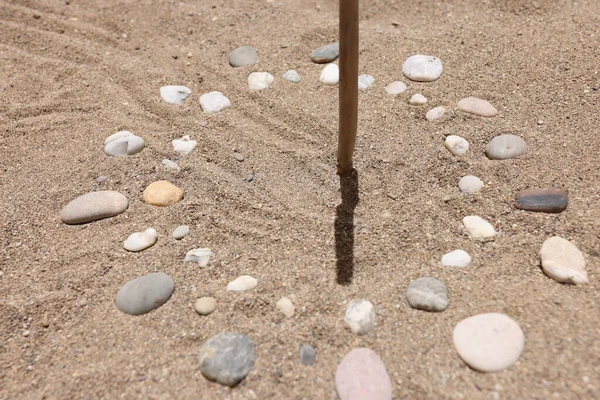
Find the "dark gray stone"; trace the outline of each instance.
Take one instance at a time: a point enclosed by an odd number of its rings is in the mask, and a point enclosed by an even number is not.
[[[315,349],[311,346],[307,344],[305,344],[301,346],[300,351],[300,359],[303,365],[314,365],[316,360],[316,353]]]
[[[447,308],[448,304],[447,288],[442,282],[434,278],[425,277],[417,279],[410,283],[406,291],[406,297],[411,307],[417,309],[427,311],[442,311]]]
[[[174,290],[174,283],[171,277],[166,274],[162,273],[152,273],[132,280],[123,285],[119,291],[116,298],[116,305],[118,309],[125,313],[132,315],[141,315],[149,312],[159,307],[168,301]]]
[[[327,45],[322,46],[314,50],[311,54],[311,60],[315,63],[322,64],[331,62],[338,58],[339,54],[339,42],[335,42]]]
[[[224,332],[213,337],[203,344],[200,350],[199,356],[200,370],[206,378],[226,386],[233,387],[240,383],[248,374],[253,367],[257,357],[253,341],[248,337],[242,334],[229,332]]]
[[[544,189],[529,189],[520,191],[517,195],[515,205],[518,209],[537,212],[555,213],[559,213],[565,210],[568,204],[568,193],[562,190],[554,188],[548,188]]]
[[[234,67],[242,67],[256,63],[258,60],[258,55],[256,51],[253,47],[249,46],[242,46],[230,52],[229,61],[230,65]]]

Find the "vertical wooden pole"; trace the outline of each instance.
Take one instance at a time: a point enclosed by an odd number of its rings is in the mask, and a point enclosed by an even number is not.
[[[340,52],[339,59],[340,73],[339,96],[339,129],[337,174],[344,175],[352,171],[353,167],[352,159],[356,140],[358,104],[358,66],[359,30],[358,24],[359,6],[359,0],[340,0],[339,26]]]

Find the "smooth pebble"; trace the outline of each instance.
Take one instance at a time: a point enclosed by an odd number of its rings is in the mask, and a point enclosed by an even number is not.
[[[406,84],[402,82],[398,81],[394,81],[386,86],[385,89],[386,93],[390,95],[396,95],[404,92],[407,88]]]
[[[179,225],[172,233],[172,237],[177,240],[179,240],[183,238],[189,234],[190,233],[190,229],[188,225]]]
[[[469,194],[477,192],[482,188],[484,184],[482,180],[476,176],[470,175],[462,177],[459,181],[458,185],[461,192]]]
[[[198,248],[188,251],[185,256],[184,262],[193,262],[197,263],[201,267],[205,267],[209,264],[210,259],[213,254],[211,250],[207,248]]]
[[[446,110],[444,106],[439,106],[434,108],[433,108],[428,111],[425,116],[428,121],[432,122],[442,117]]]
[[[104,151],[107,155],[116,157],[136,154],[143,150],[145,146],[145,141],[141,138],[128,131],[120,131],[109,136],[104,142]]]
[[[76,198],[67,204],[62,210],[60,214],[61,220],[67,224],[82,224],[106,218],[113,217],[122,213],[128,208],[128,199],[121,193],[114,191],[99,191],[84,194]]]
[[[290,299],[286,297],[282,297],[281,299],[277,301],[276,305],[277,309],[283,313],[287,318],[291,318],[294,314],[295,313],[295,309],[294,305]]]
[[[256,287],[258,282],[254,277],[247,275],[243,275],[228,283],[226,289],[227,291],[240,292],[250,290]]]
[[[183,190],[169,182],[163,180],[151,183],[143,192],[143,199],[146,203],[157,206],[166,206],[174,204],[181,200],[184,194]]]
[[[229,58],[229,64],[234,67],[242,67],[256,63],[258,60],[258,55],[255,49],[251,46],[246,45],[237,48],[230,53]]]
[[[558,236],[554,236],[544,241],[540,251],[541,262],[544,273],[553,279],[559,282],[575,284],[581,284],[588,283],[588,277],[585,268],[585,259],[582,253],[573,243],[568,240]]]
[[[408,302],[411,307],[420,310],[438,312],[445,310],[448,305],[448,295],[446,286],[438,279],[427,277],[419,278],[411,282],[407,288],[405,294]]]
[[[269,73],[265,72],[252,72],[248,77],[248,86],[250,91],[259,91],[268,88],[274,80],[274,76]]]
[[[156,230],[152,228],[149,228],[142,232],[136,232],[130,235],[123,243],[124,248],[128,251],[134,252],[138,252],[146,249],[152,246],[157,242],[158,234]]]
[[[328,64],[323,70],[320,77],[320,81],[327,85],[334,85],[338,84],[339,80],[339,68],[337,64]]]
[[[164,101],[173,104],[183,104],[187,97],[191,94],[191,90],[187,87],[174,85],[170,85],[168,86],[164,86],[160,88],[160,95]]]
[[[311,346],[307,344],[305,344],[301,346],[300,351],[300,359],[303,365],[305,365],[310,366],[315,364],[316,360],[316,350]]]
[[[172,144],[174,151],[183,155],[190,154],[194,150],[197,145],[197,141],[190,139],[190,135],[186,135],[179,139],[172,140]]]
[[[139,315],[147,313],[159,307],[168,301],[174,290],[174,281],[166,273],[152,273],[132,280],[123,285],[120,289],[116,297],[116,306],[123,312],[132,315]]]
[[[209,113],[217,113],[221,111],[232,107],[230,100],[219,91],[214,91],[209,93],[205,94],[200,97],[200,105],[204,112]]]
[[[181,170],[178,164],[175,162],[171,160],[167,159],[163,159],[162,164],[168,172],[178,172]]]
[[[470,97],[462,99],[458,102],[458,109],[465,112],[476,115],[486,117],[495,117],[498,113],[497,109],[491,105],[488,101],[481,99],[473,97]]]
[[[375,78],[370,75],[360,75],[358,78],[358,89],[360,90],[364,90],[371,86],[375,81]]]
[[[345,315],[345,320],[353,333],[360,335],[366,334],[367,333],[374,328],[376,315],[375,310],[371,302],[362,299],[360,300],[354,300],[350,301],[347,307]]]
[[[454,155],[458,156],[462,156],[468,151],[469,147],[469,142],[465,139],[459,136],[451,135],[446,137],[444,144],[447,149]]]
[[[284,73],[282,77],[286,80],[293,83],[298,83],[301,81],[301,77],[296,70],[289,70],[285,73]]]
[[[203,297],[198,299],[197,299],[194,305],[194,308],[197,313],[204,316],[212,313],[216,308],[217,302],[215,298],[211,297]]]
[[[210,380],[226,386],[233,387],[240,383],[248,374],[252,369],[257,358],[253,341],[247,336],[237,333],[227,332],[223,332],[211,338],[200,347],[199,357],[200,371],[206,378]]]
[[[482,218],[478,216],[467,216],[463,218],[463,224],[466,230],[471,237],[476,238],[490,238],[495,236],[496,232],[493,226]]]
[[[356,348],[347,353],[338,366],[335,373],[335,379],[336,389],[340,400],[392,400],[392,385],[385,365],[379,356],[373,350],[366,348]]]
[[[469,265],[472,260],[470,255],[466,251],[459,249],[457,249],[443,255],[441,262],[443,266],[450,267],[465,267]]]
[[[327,45],[322,46],[316,49],[312,52],[310,57],[313,62],[321,64],[331,62],[338,58],[339,54],[339,42],[335,42]]]
[[[551,213],[559,213],[565,210],[568,204],[568,193],[563,190],[555,188],[546,188],[542,189],[529,189],[520,191],[516,197],[515,204],[516,208],[529,211]]]
[[[411,98],[409,100],[409,104],[412,105],[418,106],[423,105],[427,103],[427,98],[426,98],[422,95],[418,93],[411,96]]]
[[[487,144],[485,152],[488,158],[494,160],[502,160],[514,158],[524,154],[527,150],[527,144],[521,137],[510,134],[504,134],[495,137]]]
[[[415,55],[410,57],[403,63],[402,70],[403,74],[408,78],[414,81],[425,82],[435,81],[441,76],[443,69],[441,60],[437,57],[424,55]]]

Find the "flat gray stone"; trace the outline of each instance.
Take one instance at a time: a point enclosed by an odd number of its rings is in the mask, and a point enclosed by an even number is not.
[[[246,45],[237,48],[230,53],[229,60],[230,65],[234,67],[242,67],[256,63],[258,60],[258,55],[256,51],[253,47]]]
[[[434,278],[425,277],[417,279],[410,283],[406,291],[406,297],[411,307],[419,310],[439,312],[445,310],[448,305],[447,287],[442,282]]]
[[[171,277],[166,274],[162,273],[152,273],[132,280],[123,285],[118,292],[116,299],[116,305],[118,309],[125,313],[132,315],[141,315],[149,312],[159,307],[168,301],[174,290],[174,283]]]
[[[315,63],[322,64],[331,62],[338,58],[339,54],[339,42],[335,42],[327,45],[322,46],[314,50],[311,54],[310,59]]]
[[[178,226],[173,232],[171,236],[177,240],[179,240],[183,238],[189,234],[190,230],[189,226],[185,225],[180,225],[182,226]]]
[[[311,346],[307,344],[305,344],[301,346],[300,351],[300,359],[303,365],[314,365],[316,361],[316,350]]]
[[[99,191],[85,194],[78,197],[67,204],[62,210],[60,214],[61,220],[67,224],[82,224],[118,215],[124,212],[128,207],[128,199],[122,194],[115,191]]]
[[[200,370],[206,378],[226,386],[233,387],[240,383],[248,374],[253,367],[257,357],[253,341],[248,337],[242,334],[229,332],[224,332],[213,337],[203,344],[200,350],[199,356]]]
[[[510,134],[504,134],[494,137],[488,144],[485,153],[489,159],[496,160],[502,160],[514,158],[524,154],[527,150],[527,145],[525,141],[518,136]]]

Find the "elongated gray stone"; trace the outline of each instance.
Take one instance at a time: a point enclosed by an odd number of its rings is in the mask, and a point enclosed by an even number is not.
[[[229,332],[224,332],[213,337],[203,344],[200,350],[199,355],[200,371],[206,378],[226,386],[233,387],[240,383],[248,374],[252,369],[257,357],[253,341],[248,337],[242,334]]]
[[[85,194],[78,197],[67,204],[62,210],[60,216],[61,220],[67,224],[81,224],[115,216],[124,212],[128,206],[128,199],[122,194],[115,191],[99,191]]]
[[[162,273],[152,273],[132,280],[123,285],[120,289],[116,297],[116,305],[118,309],[125,313],[132,315],[141,315],[149,312],[159,307],[168,301],[174,290],[174,283],[171,277],[166,274]]]
[[[568,204],[568,193],[562,190],[554,188],[548,188],[544,189],[529,189],[520,191],[516,197],[515,206],[520,209],[529,211],[551,213],[559,213],[565,210]]]
[[[339,54],[339,42],[335,42],[327,45],[322,46],[314,50],[311,54],[311,60],[315,63],[322,64],[331,62],[338,58]]]

